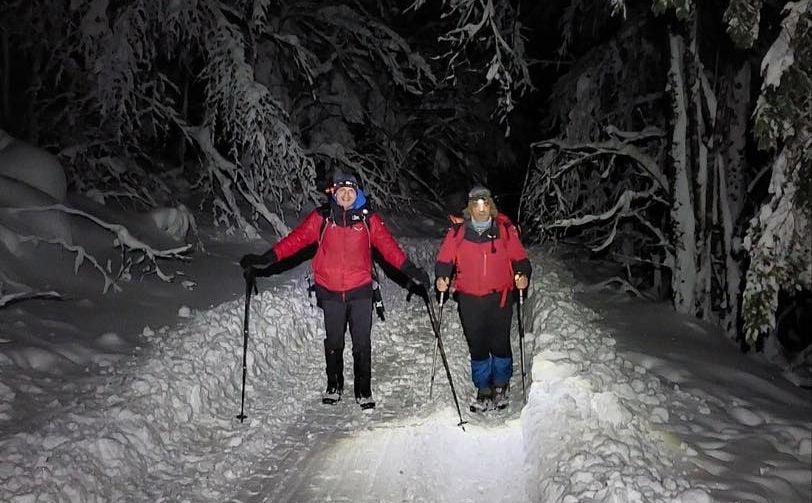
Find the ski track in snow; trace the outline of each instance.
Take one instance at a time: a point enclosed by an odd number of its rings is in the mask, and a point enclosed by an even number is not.
[[[101,376],[71,382],[21,375],[4,375],[0,387],[0,423],[9,434],[0,439],[0,500],[12,502],[45,501],[187,501],[191,502],[420,501],[704,502],[717,491],[776,494],[789,503],[809,498],[784,480],[803,481],[810,467],[802,461],[812,450],[808,424],[774,421],[740,400],[734,408],[712,396],[671,385],[615,354],[613,338],[594,327],[595,314],[573,300],[572,279],[561,264],[534,251],[531,255],[536,271],[525,307],[526,363],[533,373],[526,407],[522,408],[517,334],[514,320],[513,343],[515,362],[510,408],[496,413],[476,416],[466,410],[473,394],[468,357],[454,301],[445,306],[443,338],[466,425],[463,432],[439,358],[433,398],[429,401],[428,388],[434,339],[421,298],[405,303],[406,292],[387,279],[383,284],[388,320],[373,325],[373,388],[378,408],[363,413],[352,399],[352,364],[349,336],[345,353],[345,397],[334,407],[319,403],[324,382],[321,311],[308,304],[302,278],[263,285],[251,304],[245,423],[235,420],[240,405],[243,301],[232,302],[195,314],[179,329],[144,329],[145,348],[137,354],[101,368]],[[728,459],[753,425],[769,427],[784,458],[772,460],[773,469],[744,481],[727,478]],[[58,396],[34,422],[9,425],[15,397]],[[429,267],[435,243],[406,239],[409,255]],[[689,432],[668,421],[675,416],[695,419]],[[716,476],[712,486],[691,476],[699,469]],[[711,410],[727,407],[727,414],[709,416]],[[686,444],[689,434],[703,441]]]

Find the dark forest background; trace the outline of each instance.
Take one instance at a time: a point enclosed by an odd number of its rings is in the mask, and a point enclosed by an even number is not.
[[[184,208],[227,231],[257,236],[261,229],[283,235],[288,229],[283,215],[318,203],[326,177],[337,167],[358,173],[375,206],[398,211],[452,212],[460,209],[462,195],[475,182],[493,187],[500,207],[520,223],[530,243],[570,243],[586,248],[593,257],[616,262],[624,273],[616,278],[628,291],[671,301],[677,310],[717,323],[745,349],[776,333],[788,361],[798,356],[811,340],[800,328],[812,313],[812,259],[810,253],[812,198],[812,55],[812,13],[809,1],[561,0],[534,2],[491,0],[401,1],[194,0],[3,0],[0,4],[0,128],[11,137],[54,153],[67,173],[68,190],[140,212],[160,207]]]

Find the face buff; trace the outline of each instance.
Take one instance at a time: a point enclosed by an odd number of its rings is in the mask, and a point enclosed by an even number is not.
[[[489,217],[486,221],[481,222],[477,222],[477,221],[473,219],[471,220],[472,228],[480,235],[490,228],[493,219]]]

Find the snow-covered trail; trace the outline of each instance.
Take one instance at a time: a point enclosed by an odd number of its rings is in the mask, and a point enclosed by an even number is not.
[[[264,481],[276,480],[278,484],[266,484],[252,489],[251,497],[238,497],[232,501],[384,501],[388,502],[401,501],[473,502],[480,501],[528,501],[525,495],[521,430],[516,423],[494,428],[467,427],[465,432],[453,425],[456,413],[446,414],[441,413],[414,424],[394,425],[335,436],[308,452],[300,462],[285,468],[281,476],[271,477]],[[483,456],[489,457],[487,462],[482,461]]]
[[[383,281],[388,321],[373,326],[373,388],[378,406],[373,412],[362,412],[350,398],[331,408],[319,402],[324,385],[321,311],[307,302],[302,267],[280,277],[262,280],[260,293],[252,299],[246,397],[246,422],[235,420],[240,405],[243,301],[228,302],[210,310],[188,313],[188,321],[172,329],[143,327],[144,346],[136,355],[100,369],[100,375],[77,382],[52,383],[59,396],[36,424],[21,425],[0,443],[4,458],[0,463],[0,501],[314,501],[341,498],[354,501],[408,500],[421,501],[474,501],[500,485],[517,494],[513,501],[524,501],[523,453],[520,447],[520,396],[507,411],[461,430],[444,372],[439,363],[432,401],[427,396],[434,338],[424,303],[416,295],[406,304],[406,291],[387,279]],[[467,349],[451,303],[446,312],[444,340],[464,415],[471,395]],[[2,403],[11,405],[16,394],[50,394],[39,376],[4,376],[3,382],[12,382]],[[429,266],[433,251],[418,239],[410,248],[410,255]],[[345,387],[352,395],[352,361],[348,336],[345,357]]]
[[[530,256],[536,270],[525,307],[527,365],[533,376],[526,407],[521,407],[519,368],[515,369],[512,403],[506,412],[475,416],[466,410],[472,394],[467,351],[453,302],[446,306],[443,336],[464,418],[470,422],[462,432],[443,370],[439,366],[431,401],[427,396],[434,339],[424,304],[416,297],[406,304],[406,292],[388,280],[383,281],[388,321],[373,326],[373,390],[379,407],[363,413],[350,398],[331,408],[319,402],[324,382],[321,312],[306,301],[303,267],[264,281],[251,306],[245,423],[235,420],[240,405],[243,303],[241,299],[191,314],[177,328],[143,328],[144,347],[132,356],[121,356],[85,379],[65,381],[31,372],[8,372],[12,364],[4,363],[0,380],[0,502],[103,502],[486,501],[603,502],[808,501],[812,438],[807,403],[792,403],[793,412],[771,417],[760,402],[739,401],[730,410],[728,390],[700,384],[681,388],[685,375],[648,372],[646,363],[635,364],[615,352],[615,339],[596,327],[594,313],[574,300],[572,277],[559,262],[533,249]],[[760,440],[750,425],[757,417],[776,445],[760,466],[738,447],[744,434]],[[406,240],[410,256],[427,267],[432,262],[434,240]],[[31,421],[16,421],[17,400],[42,409]],[[353,387],[349,338],[345,356],[346,389]]]
[[[352,378],[349,342],[345,352],[345,398],[336,406],[325,406],[318,401],[318,393],[325,384],[321,365],[307,376],[312,388],[300,417],[289,426],[283,437],[294,443],[283,454],[276,448],[254,464],[264,467],[251,475],[231,501],[449,501],[480,501],[485,498],[501,501],[527,501],[524,489],[524,456],[518,419],[522,404],[519,390],[515,393],[510,409],[484,417],[471,417],[466,408],[472,393],[467,352],[454,303],[448,304],[444,316],[444,342],[464,418],[471,421],[463,429],[457,426],[459,419],[445,372],[438,357],[433,397],[429,400],[429,387],[434,339],[424,301],[415,295],[407,305],[405,291],[389,281],[383,281],[387,318],[383,323],[376,320],[373,329],[373,388],[378,408],[363,413],[352,399]],[[268,300],[260,299],[260,307]]]

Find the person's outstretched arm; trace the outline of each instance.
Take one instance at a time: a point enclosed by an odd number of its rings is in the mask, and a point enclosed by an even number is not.
[[[307,215],[305,220],[263,254],[247,254],[241,258],[240,264],[246,274],[251,274],[255,275],[258,270],[264,269],[279,261],[294,255],[311,244],[318,240],[322,222],[324,218],[316,209]]]

